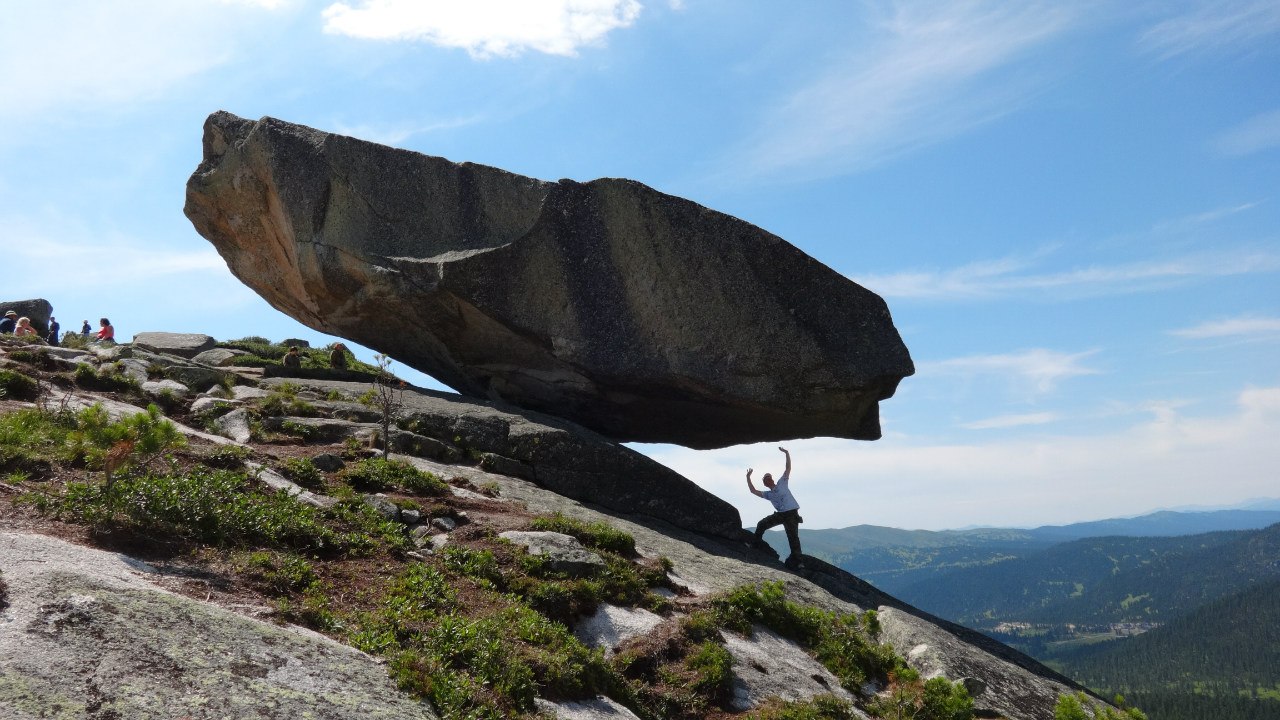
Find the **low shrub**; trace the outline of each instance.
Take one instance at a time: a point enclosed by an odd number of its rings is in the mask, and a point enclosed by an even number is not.
[[[431,473],[421,471],[404,461],[386,459],[378,457],[363,459],[344,468],[339,476],[354,488],[366,491],[380,491],[392,489],[400,489],[420,495],[433,496],[448,494],[448,486],[437,476]]]
[[[325,479],[323,472],[315,466],[310,458],[288,458],[280,463],[280,470],[288,479],[307,489],[314,490],[319,490],[323,488]]]
[[[733,657],[723,645],[708,639],[700,644],[686,661],[687,666],[697,675],[692,687],[695,692],[718,699],[727,697],[732,691],[733,675],[732,671]]]
[[[557,532],[575,537],[586,546],[596,549],[616,553],[624,557],[635,557],[635,538],[602,522],[588,523],[565,516],[559,513],[549,516],[535,519],[532,524],[533,530]]]
[[[310,549],[325,549],[339,544],[334,532],[321,523],[316,510],[283,493],[267,494],[256,490],[244,474],[220,470],[198,469],[188,474],[150,474],[122,477],[110,487],[80,483],[70,483],[63,494],[50,498],[43,507],[67,521],[82,522],[96,528],[121,528],[155,536],[172,537],[208,544]]]
[[[76,385],[84,389],[111,392],[137,392],[140,388],[140,384],[132,377],[124,373],[118,364],[108,364],[98,368],[86,363],[77,365],[74,377]]]
[[[219,445],[205,452],[200,459],[206,465],[217,468],[234,470],[242,468],[244,464],[252,455],[252,451],[247,447],[236,445]]]
[[[0,398],[31,401],[37,399],[39,392],[38,382],[27,375],[3,368],[0,372]]]
[[[851,703],[831,695],[818,695],[807,701],[788,702],[774,699],[763,704],[749,716],[752,720],[855,720],[863,716],[858,713]],[[899,717],[892,715],[887,715],[883,717]],[[903,714],[903,718],[912,716]]]

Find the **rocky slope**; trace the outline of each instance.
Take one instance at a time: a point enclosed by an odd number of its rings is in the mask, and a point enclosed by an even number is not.
[[[10,479],[0,497],[0,581],[0,716],[16,718],[431,717],[451,698],[441,694],[441,680],[478,671],[475,656],[454,660],[466,670],[405,675],[405,653],[384,653],[385,642],[403,648],[453,622],[548,623],[537,633],[549,638],[569,626],[582,644],[601,648],[612,660],[574,658],[626,684],[574,685],[534,660],[534,697],[515,693],[493,706],[565,718],[668,716],[736,717],[778,708],[777,702],[845,702],[855,717],[869,717],[880,700],[909,687],[891,677],[873,674],[852,687],[815,659],[815,651],[780,629],[748,624],[742,633],[724,627],[708,636],[727,651],[721,688],[699,694],[661,680],[694,672],[697,661],[669,659],[701,618],[730,606],[720,599],[740,588],[782,587],[789,602],[850,618],[876,609],[879,637],[921,675],[965,682],[980,717],[1051,718],[1057,697],[1076,689],[1068,680],[1003,646],[910,607],[811,557],[803,574],[788,573],[772,554],[745,545],[711,495],[587,431],[506,408],[411,388],[405,389],[399,459],[450,483],[423,495],[390,484],[382,495],[349,489],[378,425],[357,398],[374,386],[366,381],[264,378],[260,368],[222,366],[135,346],[80,351],[0,342],[0,367],[39,380],[36,397],[3,400],[6,417],[36,404],[52,414],[99,401],[117,418],[136,414],[148,399],[165,403],[189,442],[168,461],[119,471],[118,488],[137,493],[148,476],[201,472],[202,463],[248,463],[262,487],[247,495],[265,506],[291,495],[294,519],[316,517],[344,530],[326,548],[305,537],[286,552],[251,534],[198,542],[179,524],[143,525],[137,507],[105,519],[66,498],[101,498],[102,473],[92,461],[42,460],[5,445],[3,460]],[[597,523],[634,538],[634,551],[591,546],[548,551],[528,536],[548,517],[571,528]],[[432,596],[414,595],[413,610],[396,589],[429,570],[450,576],[445,604],[424,611]],[[635,567],[649,586],[586,599],[573,593],[604,585]],[[314,576],[303,591],[279,578],[300,559]],[[355,546],[352,518],[372,511],[382,517]],[[506,644],[501,665],[520,666],[530,646]],[[542,614],[489,606],[521,594]],[[320,470],[303,489],[288,477],[300,463]],[[111,392],[90,389],[133,371],[146,380],[122,381]],[[393,607],[401,620],[387,625],[368,624]],[[571,594],[538,605],[540,594],[558,588]],[[398,627],[420,635],[373,639]],[[564,555],[583,565],[547,570]],[[678,503],[654,503],[653,495],[681,497]],[[667,669],[646,676],[646,662]],[[434,688],[414,683],[420,677],[434,678]],[[27,387],[5,375],[7,389]],[[608,479],[610,466],[629,474]],[[226,420],[240,411],[244,426]]]

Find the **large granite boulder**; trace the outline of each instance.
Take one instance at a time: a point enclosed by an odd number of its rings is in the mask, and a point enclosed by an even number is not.
[[[46,299],[32,299],[0,302],[0,318],[9,310],[14,310],[18,317],[28,317],[33,325],[42,337],[47,336],[49,319],[52,314],[52,306]]]
[[[205,124],[204,159],[189,181],[185,211],[198,231],[214,244],[234,274],[277,308],[318,331],[351,339],[428,373],[463,393],[564,417],[617,440],[676,443],[698,448],[816,436],[879,438],[878,401],[889,397],[914,367],[882,300],[779,238],[743,221],[625,179],[545,182],[494,169],[395,149],[267,118],[254,122],[218,111]]]

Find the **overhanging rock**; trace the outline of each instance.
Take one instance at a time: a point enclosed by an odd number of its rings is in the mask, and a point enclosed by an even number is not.
[[[564,417],[616,440],[673,443],[699,448],[817,436],[878,439],[878,406],[914,368],[883,300],[761,228],[629,180],[545,182],[474,164],[459,164],[267,118],[254,122],[220,111],[206,120],[203,161],[188,183],[185,212],[200,233],[214,244],[234,274],[277,308],[318,331],[348,338],[423,371],[463,393]]]

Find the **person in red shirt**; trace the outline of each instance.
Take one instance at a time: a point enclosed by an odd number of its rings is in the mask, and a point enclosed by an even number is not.
[[[104,317],[100,319],[100,329],[95,336],[98,341],[114,341],[114,329],[109,320],[110,319]]]

